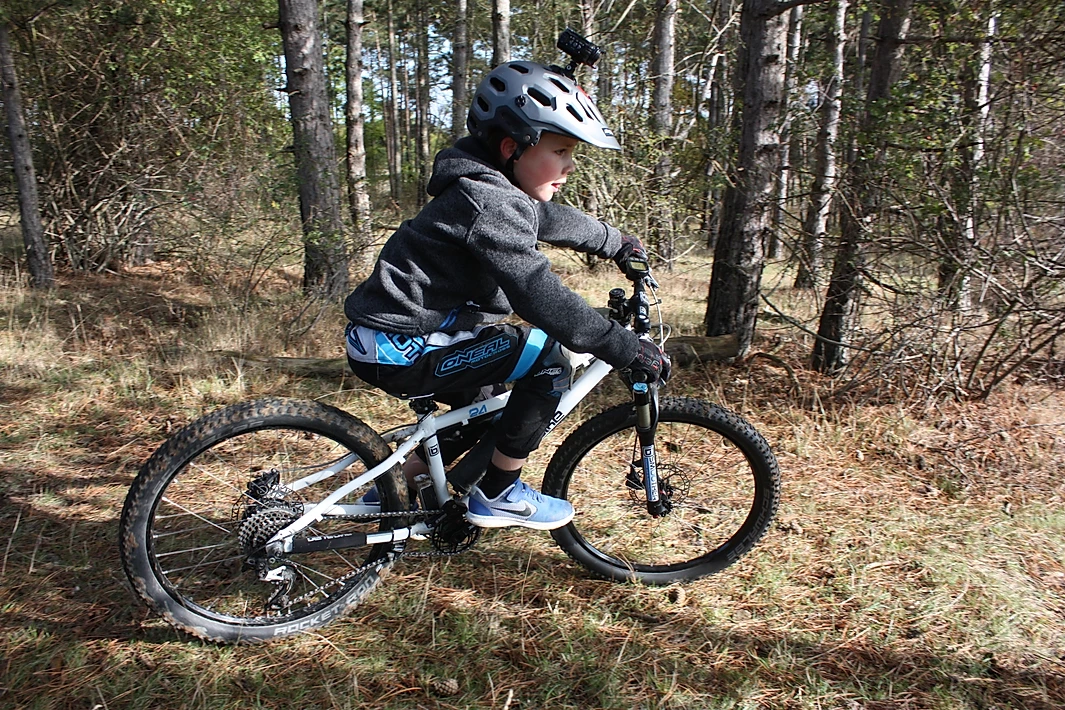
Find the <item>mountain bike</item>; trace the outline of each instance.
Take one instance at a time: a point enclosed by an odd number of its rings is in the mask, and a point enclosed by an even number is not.
[[[495,444],[490,425],[511,396],[507,393],[442,413],[428,396],[409,400],[418,421],[380,433],[348,412],[314,401],[267,399],[237,404],[204,416],[175,434],[150,457],[131,484],[121,516],[119,545],[124,569],[137,595],[178,629],[214,642],[260,642],[321,627],[364,600],[397,561],[457,555],[476,544],[483,531],[467,522],[463,497],[484,470]],[[596,577],[658,586],[693,580],[724,569],[750,550],[764,536],[778,508],[781,472],[768,444],[747,420],[719,406],[700,399],[659,396],[658,387],[620,372],[631,396],[580,423],[559,445],[545,470],[542,492],[571,501],[577,513],[571,523],[550,533],[563,552]],[[612,289],[605,313],[643,337],[669,337],[648,265],[634,262],[628,271],[633,290]],[[589,355],[577,356],[574,380],[559,402],[549,433],[614,370],[610,365]],[[445,470],[440,441],[476,426],[489,430],[457,463]],[[419,446],[430,469],[409,488],[399,467]],[[658,305],[658,322],[652,326],[650,308]]]

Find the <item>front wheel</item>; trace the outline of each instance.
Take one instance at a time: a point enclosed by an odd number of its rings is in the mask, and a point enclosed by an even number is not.
[[[572,559],[599,577],[618,580],[634,580],[654,585],[693,580],[724,569],[750,550],[764,536],[777,510],[780,492],[779,466],[766,441],[748,422],[730,411],[701,400],[685,398],[662,398],[655,440],[660,495],[667,503],[668,513],[652,518],[647,511],[634,405],[629,403],[609,409],[581,425],[560,445],[545,473],[543,492],[571,501],[577,513],[572,523],[551,533],[555,540]]]
[[[234,405],[197,420],[171,438],[149,459],[133,482],[121,516],[119,546],[124,569],[134,589],[147,604],[175,626],[198,637],[217,642],[251,642],[267,640],[321,626],[359,602],[376,586],[380,574],[392,563],[389,544],[274,557],[266,555],[264,543],[334,489],[372,468],[391,453],[379,434],[348,413],[316,402],[276,399]],[[405,509],[393,480],[395,470],[376,479],[381,511],[393,516],[329,516],[307,528],[306,535],[383,532],[406,523],[399,513]],[[367,486],[339,502],[352,503],[367,491]],[[337,472],[332,476],[320,475],[328,469]]]

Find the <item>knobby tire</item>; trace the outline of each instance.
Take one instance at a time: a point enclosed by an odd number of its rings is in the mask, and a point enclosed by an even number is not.
[[[545,494],[571,500],[577,515],[569,525],[551,532],[556,542],[573,560],[601,578],[661,585],[697,579],[724,569],[750,550],[764,536],[776,512],[780,495],[780,467],[765,440],[746,420],[721,407],[698,399],[663,397],[660,402],[659,422],[655,439],[660,487],[674,506],[668,514],[656,518],[648,515],[642,481],[634,405],[628,403],[608,409],[579,426],[556,451],[545,474],[543,488]]]
[[[268,602],[278,585],[260,580],[257,571],[246,564],[249,540],[263,540],[297,517],[301,506],[313,504],[348,480],[368,470],[392,453],[380,436],[356,418],[336,408],[310,401],[271,399],[234,405],[195,421],[168,440],[144,465],[129,490],[121,516],[119,548],[125,572],[139,597],[174,626],[202,639],[227,643],[264,641],[319,627],[340,616],[368,595],[390,565],[389,544],[319,552],[285,557],[295,578],[293,590],[280,602]],[[368,522],[326,518],[300,534],[386,531],[406,524],[404,517],[381,517]],[[284,486],[353,452],[360,459],[339,474],[296,493],[287,492]],[[383,513],[406,510],[394,481],[398,468],[376,480]],[[253,480],[272,480],[275,473],[279,484],[255,501],[246,491]],[[352,502],[368,490],[365,486],[340,502]]]

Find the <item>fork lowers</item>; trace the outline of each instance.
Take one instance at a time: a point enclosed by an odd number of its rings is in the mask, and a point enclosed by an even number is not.
[[[658,421],[658,406],[657,387],[640,382],[632,384],[636,416],[636,429],[640,450],[643,473],[643,484],[646,496],[648,514],[655,518],[660,517],[669,512],[670,507],[661,494],[659,483],[654,443],[655,433]]]

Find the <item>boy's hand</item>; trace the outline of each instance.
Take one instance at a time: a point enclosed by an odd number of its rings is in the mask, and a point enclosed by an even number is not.
[[[671,362],[669,358],[655,342],[647,338],[640,338],[637,354],[628,367],[634,382],[643,381],[649,384],[658,381],[664,384],[669,379],[671,372]]]
[[[633,236],[623,234],[621,238],[622,242],[621,246],[613,257],[614,262],[623,273],[628,274],[628,264],[631,259],[646,262],[648,259],[646,251],[639,239]]]

